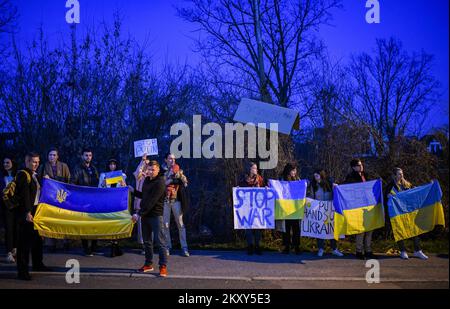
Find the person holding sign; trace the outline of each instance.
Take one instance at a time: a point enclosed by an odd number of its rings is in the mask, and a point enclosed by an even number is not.
[[[127,176],[118,168],[119,164],[117,160],[113,158],[112,158],[108,160],[107,167],[108,172],[102,173],[100,174],[100,178],[98,187],[105,188],[123,187],[127,186],[126,181],[125,181]],[[111,173],[114,172],[116,173]]]
[[[333,201],[332,189],[332,185],[330,180],[323,169],[319,169],[314,172],[310,187],[309,194],[310,197],[316,200],[325,201]],[[322,257],[324,253],[325,243],[325,239],[317,238],[318,253],[316,254],[320,257]],[[337,241],[334,239],[330,239],[330,245],[332,249],[332,254],[341,257],[344,255],[337,249]]]
[[[127,186],[125,181],[126,175],[119,170],[118,173],[114,174],[111,172],[116,172],[119,164],[117,160],[113,158],[108,160],[107,169],[110,172],[102,173],[100,174],[99,187],[104,188],[125,187]],[[112,257],[124,255],[122,251],[117,240],[113,240],[115,241],[111,241],[111,251],[110,256]]]
[[[276,220],[276,224],[277,230],[281,231],[282,233],[283,246],[284,246],[282,253],[286,254],[290,254],[290,249],[293,248],[296,254],[301,254],[300,245],[300,228],[301,220],[295,219],[286,219],[284,220]],[[297,167],[295,165],[288,163],[285,167],[282,175],[281,180],[286,181],[296,181],[300,180],[298,173]],[[292,230],[292,235],[290,234]]]
[[[146,175],[147,168],[150,161],[147,157],[148,156],[145,152],[138,166],[133,174],[135,178],[136,184],[136,190],[138,191],[142,191],[142,186],[144,182]],[[137,222],[137,233],[138,243],[142,245],[145,243],[143,243],[142,232],[142,224],[140,218]],[[141,199],[135,196],[134,201],[134,211],[139,211],[140,207]],[[143,254],[145,254],[145,252],[143,249]]]
[[[393,169],[392,179],[385,189],[384,191],[387,195],[387,198],[390,195],[394,195],[400,192],[413,188],[412,184],[404,178],[403,170],[397,167]],[[427,260],[428,256],[423,253],[421,248],[419,236],[412,237],[414,245],[414,256],[419,258],[423,260]],[[401,259],[407,259],[409,258],[405,248],[404,240],[399,240],[397,243],[401,252],[400,255]],[[387,204],[388,198],[385,199],[385,203]]]
[[[263,177],[258,174],[258,168],[256,163],[251,162],[246,165],[244,176],[243,174],[240,180],[238,185],[241,187],[264,187],[265,183]],[[260,242],[262,230],[260,229],[246,229],[245,232],[247,244],[247,253],[251,256],[254,252],[258,255],[262,254],[260,247]]]

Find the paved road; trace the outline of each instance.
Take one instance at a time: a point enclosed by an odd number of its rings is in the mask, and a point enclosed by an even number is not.
[[[148,288],[225,288],[252,288],[267,289],[290,288],[443,288],[449,289],[449,264],[448,255],[430,255],[428,262],[413,258],[406,261],[390,256],[380,256],[380,283],[368,284],[365,279],[368,268],[363,261],[358,260],[351,256],[336,258],[329,255],[319,258],[310,253],[305,253],[300,256],[268,252],[261,256],[247,256],[244,252],[234,251],[192,251],[191,257],[186,258],[173,253],[169,259],[169,277],[159,279],[157,272],[146,274],[138,274],[135,270],[143,264],[143,257],[138,251],[129,250],[124,256],[113,258],[103,256],[85,257],[78,251],[67,253],[45,254],[45,263],[55,270],[51,273],[32,273],[34,279],[30,282],[15,281],[15,265],[4,264],[4,256],[0,256],[0,288]],[[70,259],[78,259],[81,269],[80,284],[69,284],[65,283],[66,261]]]

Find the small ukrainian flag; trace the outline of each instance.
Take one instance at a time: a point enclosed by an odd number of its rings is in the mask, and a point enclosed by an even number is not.
[[[107,185],[114,184],[118,183],[123,180],[123,173],[120,169],[119,171],[114,171],[106,173],[105,174],[105,181]]]

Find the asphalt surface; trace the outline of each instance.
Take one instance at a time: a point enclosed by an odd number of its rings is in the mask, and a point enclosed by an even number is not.
[[[430,255],[430,260],[424,261],[415,258],[403,261],[397,256],[379,255],[380,283],[367,283],[366,275],[373,265],[366,265],[366,261],[357,260],[352,254],[339,258],[328,254],[320,258],[311,253],[285,255],[275,252],[266,252],[261,256],[249,256],[240,251],[192,251],[190,257],[182,257],[177,251],[171,254],[168,265],[169,277],[159,278],[156,266],[154,272],[141,274],[136,271],[143,263],[144,257],[139,250],[129,250],[123,256],[112,258],[105,255],[90,257],[83,256],[79,250],[66,253],[45,254],[43,263],[52,268],[52,272],[37,273],[31,272],[33,280],[25,282],[16,279],[15,264],[5,264],[5,255],[0,256],[0,288],[20,289],[89,288],[115,289],[119,288],[132,289],[166,289],[170,288],[211,289],[282,289],[286,288],[303,289],[319,289],[330,288],[344,289],[353,288],[360,289],[398,288],[449,289],[449,264],[448,255]],[[80,283],[67,284],[66,279],[66,262],[70,259],[76,259],[80,266]],[[155,255],[155,265],[158,259]]]

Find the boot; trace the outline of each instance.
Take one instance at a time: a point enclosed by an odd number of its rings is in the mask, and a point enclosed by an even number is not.
[[[116,243],[115,246],[115,256],[122,256],[123,254],[123,252],[120,247],[118,243]]]

